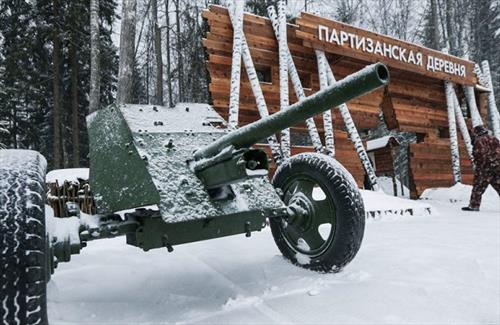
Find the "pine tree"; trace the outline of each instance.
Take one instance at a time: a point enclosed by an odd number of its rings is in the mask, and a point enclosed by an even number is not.
[[[10,0],[0,2],[0,127],[9,131],[0,133],[0,142],[11,148],[28,148],[40,151],[48,160],[51,168],[55,167],[53,151],[54,135],[54,126],[53,122],[54,104],[53,42],[55,29],[60,43],[59,71],[61,99],[60,126],[60,165],[71,165],[86,164],[88,148],[88,142],[84,117],[88,114],[88,101],[90,74],[90,51],[89,0],[61,1],[57,9],[59,18],[55,26],[52,0],[20,1]],[[116,92],[117,56],[116,49],[111,40],[112,26],[116,16],[115,12],[116,4],[114,0],[100,0],[101,59],[102,72],[101,79],[101,101],[104,106],[111,103]]]
[[[33,101],[33,96],[36,91],[37,72],[32,56],[33,44],[35,40],[33,36],[32,23],[32,5],[26,1],[18,1],[8,0],[0,2],[0,39],[2,40],[0,50],[0,81],[1,86],[0,97],[0,126],[2,130],[1,138],[4,145],[13,148],[30,148],[37,149],[38,132],[36,123],[37,111]]]

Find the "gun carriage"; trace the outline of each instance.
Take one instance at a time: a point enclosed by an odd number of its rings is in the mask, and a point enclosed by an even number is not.
[[[68,261],[92,240],[121,236],[126,236],[126,243],[147,250],[164,247],[171,251],[175,245],[238,234],[250,237],[252,232],[262,230],[269,221],[274,240],[286,259],[301,267],[322,272],[337,272],[353,259],[360,247],[363,236],[365,215],[362,199],[352,176],[333,158],[317,153],[300,154],[283,161],[270,182],[268,178],[269,159],[264,151],[252,148],[254,144],[289,127],[389,83],[389,71],[383,64],[373,64],[323,90],[292,105],[287,109],[237,129],[227,129],[224,120],[207,104],[179,104],[173,108],[139,105],[112,105],[87,117],[90,142],[90,182],[97,208],[97,215],[84,215],[72,206],[71,213],[77,221],[64,232],[50,235],[46,233],[44,212],[45,196],[45,159],[38,152],[18,150],[0,150],[0,205],[2,256],[2,293],[7,319],[20,319],[23,324],[39,319],[46,322],[45,298],[46,284],[58,263]],[[20,296],[22,308],[18,310]]]

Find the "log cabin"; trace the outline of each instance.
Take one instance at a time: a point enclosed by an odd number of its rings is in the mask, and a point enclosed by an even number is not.
[[[409,133],[415,135],[413,143],[402,143],[408,152],[407,159],[408,178],[406,186],[410,189],[412,198],[418,198],[426,188],[452,186],[456,181],[453,175],[445,82],[451,82],[460,103],[465,103],[465,96],[461,86],[473,86],[477,107],[481,116],[486,122],[486,95],[474,71],[474,62],[318,16],[304,12],[287,26],[287,43],[306,95],[311,95],[320,89],[316,50],[323,50],[337,81],[373,62],[383,62],[390,68],[391,82],[388,86],[351,101],[347,105],[360,135],[367,141],[371,130],[377,129],[382,122],[391,133]],[[206,53],[211,103],[220,115],[227,119],[229,106],[233,45],[233,27],[227,8],[212,5],[202,13],[207,27],[203,42]],[[244,13],[243,29],[270,115],[280,109],[279,60],[278,42],[269,18]],[[335,156],[352,174],[359,186],[363,185],[365,172],[349,137],[339,110],[332,108],[332,121],[334,128]],[[239,126],[250,123],[260,118],[246,72],[242,67],[240,81]],[[308,138],[306,124],[302,123],[292,128],[292,154],[314,150]],[[459,158],[461,179],[463,183],[472,184],[473,172],[462,136],[458,135]],[[322,117],[317,116],[314,120],[321,136],[325,136]],[[290,83],[288,92],[290,105],[298,100]],[[464,114],[467,127],[470,131],[472,127],[469,110],[465,109]],[[264,143],[258,147],[269,150]]]

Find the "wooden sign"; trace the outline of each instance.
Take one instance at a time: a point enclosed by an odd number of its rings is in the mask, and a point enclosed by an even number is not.
[[[304,46],[311,47],[344,56],[370,62],[382,62],[389,66],[402,70],[418,73],[429,77],[451,81],[458,84],[473,85],[477,84],[477,79],[473,71],[475,63],[460,58],[427,48],[355,27],[307,13],[301,13],[300,17],[295,20],[299,28],[296,35],[303,40]]]

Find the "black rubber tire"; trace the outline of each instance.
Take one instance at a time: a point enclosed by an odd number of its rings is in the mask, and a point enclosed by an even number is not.
[[[0,306],[0,314],[4,324],[47,324],[46,291],[47,278],[45,215],[45,176],[46,162],[43,156],[34,151],[26,150],[0,150],[0,243],[1,247],[0,282],[1,297]]]
[[[297,251],[292,245],[288,243],[284,236],[285,229],[283,225],[283,219],[279,217],[270,218],[270,224],[273,236],[278,247],[282,254],[294,264],[304,268],[320,272],[331,273],[338,272],[354,258],[360,248],[364,233],[365,223],[365,214],[363,201],[358,188],[351,174],[336,160],[323,154],[309,153],[304,153],[292,157],[278,168],[273,179],[273,186],[286,192],[286,185],[301,175],[313,179],[320,184],[326,196],[331,198],[335,208],[335,224],[332,228],[330,238],[326,243],[326,248],[316,256],[312,256],[307,264],[297,262]]]

